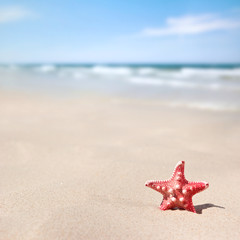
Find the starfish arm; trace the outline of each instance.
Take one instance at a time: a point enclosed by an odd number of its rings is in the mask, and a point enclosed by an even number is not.
[[[151,181],[147,181],[145,184],[145,186],[152,188],[152,189],[157,191],[163,194],[164,195],[167,190],[167,189],[169,182],[168,180],[164,181],[150,180]]]
[[[200,192],[208,188],[209,186],[210,185],[206,182],[188,182],[188,184],[186,184],[184,188],[187,192],[191,193],[191,195],[195,195],[195,194]]]
[[[175,167],[175,168],[171,177],[170,180],[179,181],[186,183],[188,181],[185,178],[184,172],[185,162],[183,161],[179,161]]]
[[[161,209],[159,210],[166,211],[164,210],[172,209],[174,204],[172,203],[174,202],[172,202],[167,199],[163,199],[163,200],[159,208]]]
[[[196,213],[196,211],[193,204],[192,199],[191,197],[188,202],[185,204],[183,208],[186,210]]]

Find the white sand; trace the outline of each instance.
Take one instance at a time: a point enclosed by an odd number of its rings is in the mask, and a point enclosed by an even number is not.
[[[75,99],[63,99],[7,93],[0,92],[0,240],[77,239],[149,239],[240,239],[240,211],[239,204],[240,194],[239,190],[240,182],[240,117],[240,113],[209,112],[162,107],[157,101],[142,101],[92,96]],[[145,181],[151,179],[165,180],[170,177],[176,163],[181,160],[185,161],[186,179],[194,181],[207,181],[211,184],[207,190],[196,195],[193,199],[194,205],[201,214],[195,214],[187,211],[173,210],[163,212],[158,209],[162,195],[144,186]]]

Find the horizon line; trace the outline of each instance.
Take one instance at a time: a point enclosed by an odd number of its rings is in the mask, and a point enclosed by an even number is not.
[[[37,62],[0,62],[0,65],[38,65],[42,64],[57,65],[240,65],[240,62],[126,62],[93,62],[95,61],[89,62],[84,62],[80,61],[78,62],[74,61],[72,62],[68,61],[64,62],[58,61],[55,62],[51,61],[41,61]]]

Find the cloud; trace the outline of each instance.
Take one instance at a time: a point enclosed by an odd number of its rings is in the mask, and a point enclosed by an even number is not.
[[[25,18],[29,17],[33,14],[32,13],[25,9],[21,7],[13,6],[15,7],[11,6],[13,7],[4,7],[0,8],[0,24],[3,23],[11,22],[21,20]]]
[[[143,30],[141,34],[145,36],[153,36],[176,35],[184,35],[197,34],[218,30],[226,30],[240,28],[240,20],[228,19],[220,18],[215,15],[211,14],[206,14],[202,15],[196,15],[198,16],[188,15],[176,18],[167,18],[166,22],[166,26],[161,28],[147,28]]]

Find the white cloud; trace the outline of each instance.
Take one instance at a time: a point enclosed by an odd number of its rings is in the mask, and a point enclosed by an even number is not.
[[[145,29],[142,31],[142,35],[147,36],[153,36],[176,35],[199,34],[201,33],[208,32],[216,30],[227,30],[231,29],[240,28],[240,20],[228,19],[220,18],[215,15],[211,14],[206,14],[202,15],[196,15],[198,16],[188,15],[176,18],[167,18],[166,22],[166,26],[161,28],[149,28]]]
[[[0,24],[9,22],[21,20],[28,17],[32,15],[32,13],[21,7],[13,6],[15,7],[11,6],[13,7],[4,7],[0,8]]]

